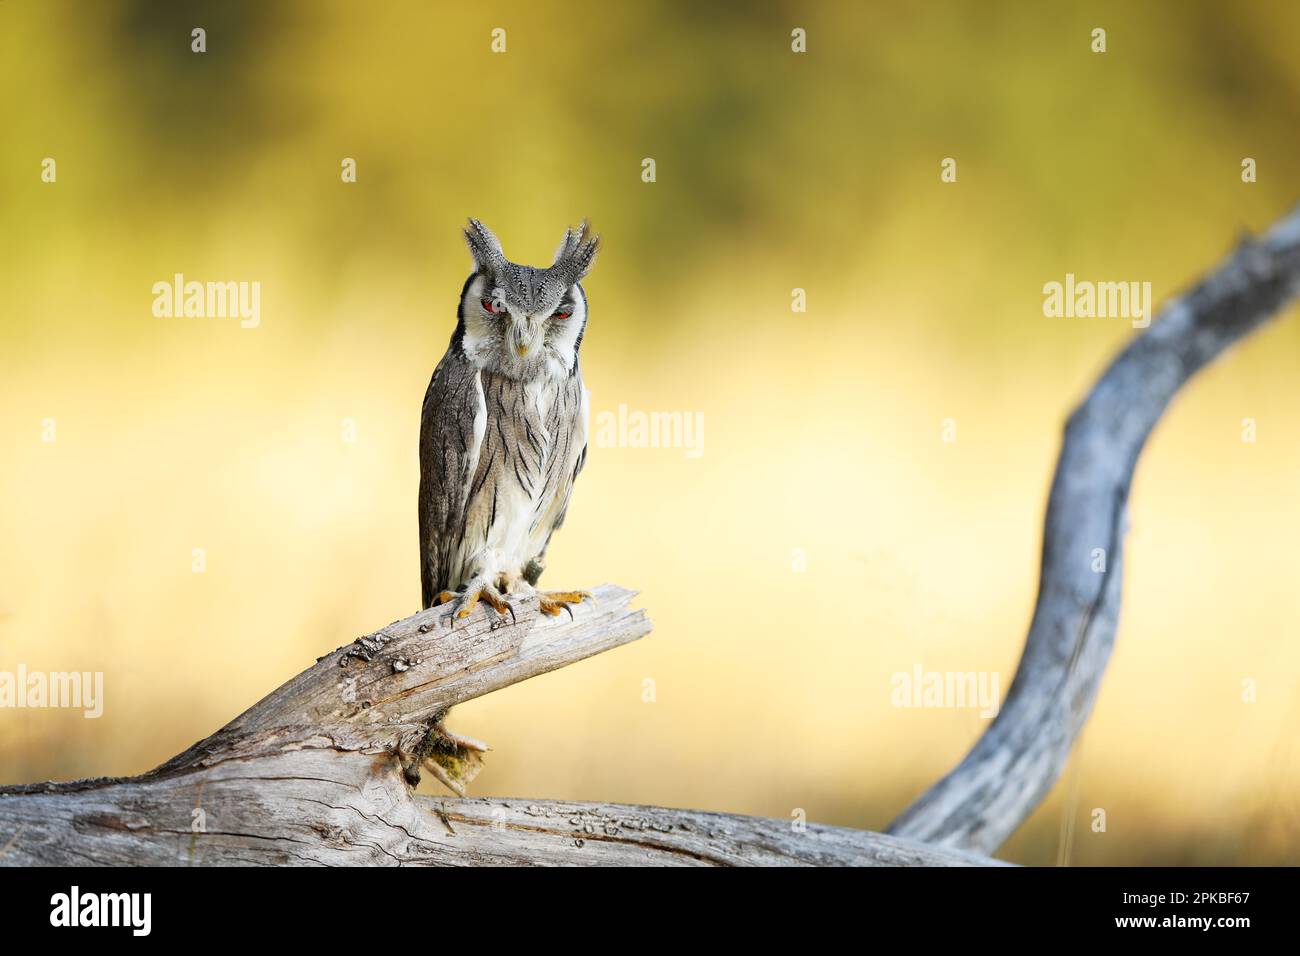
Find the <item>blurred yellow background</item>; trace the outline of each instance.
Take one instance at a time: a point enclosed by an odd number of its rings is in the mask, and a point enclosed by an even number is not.
[[[1098,280],[1149,280],[1162,300],[1291,207],[1300,192],[1300,6],[1290,2],[655,4],[344,2],[78,3],[7,0],[0,16],[0,437],[0,670],[104,670],[105,713],[0,710],[0,782],[142,772],[184,748],[335,647],[419,608],[415,497],[420,400],[450,334],[469,258],[459,231],[467,215],[485,220],[514,260],[546,265],[565,226],[587,215],[603,237],[582,358],[593,409],[703,413],[704,451],[593,446],[544,582],[555,588],[614,582],[639,589],[656,628],[646,640],[456,709],[451,726],[494,745],[475,793],[671,804],[879,829],[965,752],[986,724],[975,711],[893,708],[890,675],[913,669],[999,672],[1009,686],[1035,595],[1043,507],[1064,417],[1132,331],[1124,319],[1045,319],[1041,287],[1070,273]],[[1022,863],[1056,863],[1063,820],[1075,821],[1069,863],[1295,863],[1300,853],[1300,592],[1295,542],[1300,539],[1300,335],[1294,309],[1196,380],[1163,420],[1137,470],[1120,636],[1094,715],[1061,785],[1000,855]],[[261,322],[153,317],[151,287],[179,272],[194,280],[261,282]],[[958,160],[958,182],[940,183],[942,158]],[[207,29],[207,53],[191,53],[191,28]],[[808,53],[791,53],[792,28],[806,28]],[[1107,53],[1090,52],[1092,28],[1107,29]],[[1258,183],[1241,182],[1242,158],[1258,161]],[[356,158],[357,183],[341,182],[342,158]],[[791,312],[792,288],[807,290],[807,313]],[[1106,809],[1107,832],[1091,832],[1092,808]],[[1258,421],[1258,441],[1241,441],[1242,419]],[[57,160],[57,182],[41,182],[43,158]],[[494,27],[506,29],[506,53],[490,51]]]

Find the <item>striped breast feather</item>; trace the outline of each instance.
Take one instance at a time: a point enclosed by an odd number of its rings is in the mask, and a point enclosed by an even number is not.
[[[588,398],[581,377],[576,376],[563,382],[548,415],[547,430],[555,439],[546,463],[545,490],[537,500],[531,531],[534,549],[539,555],[544,552],[551,536],[563,523],[576,478],[585,462],[588,432]]]

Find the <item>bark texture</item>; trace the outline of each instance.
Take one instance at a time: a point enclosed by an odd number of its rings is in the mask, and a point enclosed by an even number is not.
[[[651,864],[682,865],[793,864],[962,865],[985,862],[972,855],[863,831],[740,816],[663,808],[538,800],[437,798],[414,794],[408,776],[439,717],[451,706],[637,639],[651,630],[644,612],[629,606],[634,593],[608,584],[595,590],[595,601],[575,607],[573,619],[542,617],[533,598],[511,602],[516,617],[503,624],[484,606],[466,621],[454,621],[446,607],[426,610],[337,649],[209,737],[142,777],[0,787],[0,864],[211,865],[490,865]],[[458,747],[440,754],[462,779],[471,778],[478,754]]]

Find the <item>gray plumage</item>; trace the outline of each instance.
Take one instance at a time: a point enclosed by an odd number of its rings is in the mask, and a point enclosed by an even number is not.
[[[456,330],[426,392],[421,423],[419,514],[423,607],[430,607],[444,591],[475,593],[482,587],[505,593],[530,590],[540,574],[551,535],[564,521],[575,480],[585,461],[588,413],[578,354],[587,317],[586,296],[579,282],[591,268],[599,244],[585,226],[566,231],[551,267],[540,269],[509,262],[492,232],[474,219],[464,233],[475,263],[462,291]]]

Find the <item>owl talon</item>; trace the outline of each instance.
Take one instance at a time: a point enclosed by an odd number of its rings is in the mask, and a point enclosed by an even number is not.
[[[473,612],[480,600],[491,607],[503,620],[508,612],[513,622],[515,613],[508,601],[501,597],[489,583],[481,586],[470,586],[460,597],[460,602],[455,615],[458,619],[468,618]]]
[[[563,611],[568,612],[572,620],[573,616],[570,605],[580,603],[585,599],[595,600],[590,593],[585,591],[551,591],[547,592],[538,592],[539,606],[542,613],[551,616],[557,616]]]

